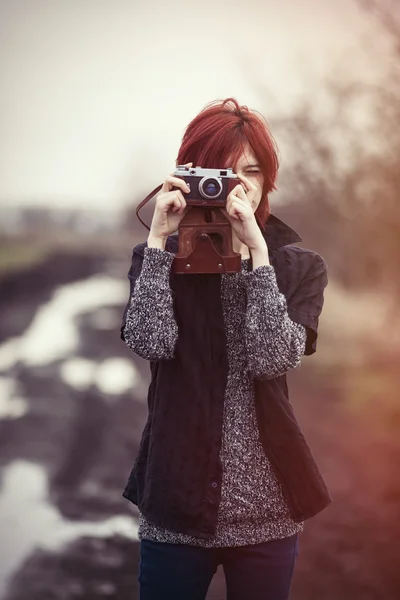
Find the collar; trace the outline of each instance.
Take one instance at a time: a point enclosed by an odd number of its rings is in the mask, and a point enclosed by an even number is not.
[[[264,238],[266,240],[268,248],[271,250],[275,250],[281,247],[297,242],[301,242],[303,241],[299,234],[283,221],[274,215],[270,214],[266,224],[264,230],[261,230]]]

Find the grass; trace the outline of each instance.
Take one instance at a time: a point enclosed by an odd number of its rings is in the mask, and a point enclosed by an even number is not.
[[[104,235],[77,235],[73,233],[54,231],[39,236],[37,235],[8,238],[0,238],[0,276],[5,273],[22,270],[42,262],[53,253],[64,252],[68,254],[85,253],[89,255],[106,253],[113,257],[117,258],[126,253],[129,257],[133,243],[129,236],[112,234]]]
[[[49,252],[49,249],[44,246],[39,244],[33,245],[17,241],[0,243],[0,275],[11,271],[14,272],[19,270],[23,270],[30,266],[40,263],[45,259]]]

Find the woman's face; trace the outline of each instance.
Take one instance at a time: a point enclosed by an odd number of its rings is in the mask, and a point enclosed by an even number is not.
[[[242,185],[244,186],[248,199],[254,212],[256,211],[261,199],[264,179],[259,165],[257,160],[249,146],[247,146],[234,167],[234,171],[239,175],[249,180],[254,185],[256,189],[248,189],[246,186],[246,180],[242,181]]]

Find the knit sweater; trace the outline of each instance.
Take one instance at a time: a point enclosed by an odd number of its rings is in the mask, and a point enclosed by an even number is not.
[[[261,445],[256,418],[252,377],[276,377],[299,365],[305,348],[306,328],[288,318],[285,298],[278,288],[274,268],[268,265],[251,270],[250,259],[241,262],[241,272],[221,275],[221,294],[227,343],[229,370],[224,400],[224,411],[220,457],[223,468],[221,495],[216,532],[212,540],[207,540],[164,529],[153,524],[140,511],[139,518],[139,538],[162,542],[187,544],[207,547],[238,546],[259,543],[292,535],[303,530],[305,522],[295,523],[291,516],[286,498]],[[169,280],[174,254],[155,248],[145,248],[142,270],[137,280],[128,311],[124,333],[127,345],[144,358],[151,360],[160,355],[160,344],[165,359],[173,359],[173,350],[179,332],[174,317],[172,295]]]

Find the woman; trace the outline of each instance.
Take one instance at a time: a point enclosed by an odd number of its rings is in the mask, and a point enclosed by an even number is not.
[[[149,414],[133,469],[123,495],[138,506],[141,553],[139,576],[141,600],[203,600],[218,565],[223,564],[229,600],[285,600],[288,596],[295,560],[298,554],[298,537],[306,521],[331,503],[331,498],[290,406],[285,373],[299,365],[303,355],[315,353],[318,321],[327,279],[325,261],[317,254],[290,244],[302,240],[295,231],[269,213],[268,194],[273,190],[279,164],[274,142],[263,118],[230,98],[207,105],[186,129],[176,163],[221,168],[233,167],[241,182],[229,194],[224,212],[232,225],[233,249],[242,256],[240,273],[187,275],[171,274],[171,265],[178,248],[177,235],[173,235],[187,210],[184,194],[189,191],[184,181],[169,174],[158,194],[148,240],[134,248],[129,275],[131,290],[121,326],[121,337],[136,354],[150,361],[152,378],[148,395]]]

